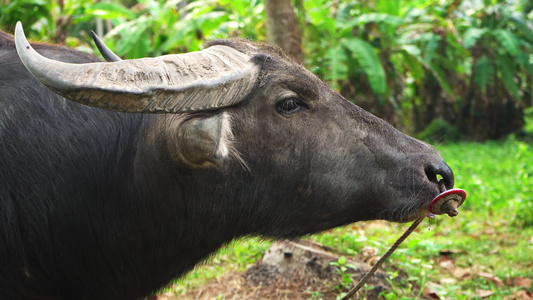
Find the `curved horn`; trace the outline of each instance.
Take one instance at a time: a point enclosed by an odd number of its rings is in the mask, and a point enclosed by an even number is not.
[[[121,61],[122,59],[108,48],[103,41],[99,38],[95,32],[91,30],[90,33],[93,40],[99,51],[103,57],[107,62]]]
[[[250,61],[250,57],[230,47],[219,45],[213,46],[201,51],[175,55],[111,62],[72,64],[51,60],[40,55],[33,49],[25,38],[21,23],[18,21],[15,32],[15,40],[18,54],[27,69],[42,83],[60,95],[77,102],[96,107],[125,112],[174,113],[210,110],[234,105],[244,100],[245,96],[253,89],[260,68]]]

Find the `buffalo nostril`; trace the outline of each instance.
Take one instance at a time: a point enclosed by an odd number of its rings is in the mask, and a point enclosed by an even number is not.
[[[453,172],[449,166],[443,161],[436,164],[429,164],[425,169],[425,173],[429,180],[438,184],[441,186],[444,186],[444,189],[452,189],[454,185],[454,177]]]
[[[445,214],[447,214],[451,217],[457,216],[458,215],[458,211],[457,208],[459,204],[457,201],[450,200],[446,202],[441,206],[441,208]]]

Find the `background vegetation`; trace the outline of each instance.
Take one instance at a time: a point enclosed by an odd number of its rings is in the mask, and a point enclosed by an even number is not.
[[[382,295],[388,299],[418,298],[425,289],[436,289],[439,296],[460,299],[491,297],[498,299],[523,299],[530,294],[533,275],[533,159],[532,143],[533,127],[533,2],[529,0],[397,0],[350,1],[346,0],[293,0],[292,4],[301,38],[300,49],[302,63],[350,100],[388,121],[404,131],[433,142],[456,173],[456,185],[468,191],[469,198],[456,219],[440,217],[423,225],[391,259],[385,267],[396,288]],[[11,33],[17,20],[23,22],[27,35],[33,39],[65,44],[90,53],[96,50],[87,32],[94,29],[116,53],[126,59],[197,50],[201,48],[204,41],[215,38],[242,37],[260,41],[267,41],[267,25],[264,0],[199,0],[195,1],[117,0],[0,0],[0,29]],[[171,290],[179,296],[228,270],[243,270],[269,246],[268,241],[246,239],[230,245],[205,266],[190,274]],[[358,223],[311,238],[352,255],[367,246],[377,247],[382,254],[404,228],[398,225],[378,223]],[[452,266],[443,264],[443,251],[452,249]],[[410,276],[395,281],[400,270]]]
[[[395,1],[381,0],[361,1],[339,0],[293,0],[293,6],[298,22],[296,30],[302,41],[293,45],[299,49],[287,49],[320,77],[328,81],[347,98],[405,131],[415,134],[428,129],[447,132],[445,139],[456,140],[460,138],[477,141],[501,138],[524,127],[523,110],[532,105],[533,59],[533,2],[526,0],[401,0]],[[267,40],[267,33],[264,1],[258,0],[137,0],[65,0],[55,1],[33,0],[2,0],[0,7],[0,28],[10,32],[18,19],[24,23],[30,38],[65,44],[87,51],[95,50],[87,33],[94,29],[119,56],[131,58],[198,50],[205,40],[235,36],[261,41]],[[425,135],[432,138],[431,131]]]

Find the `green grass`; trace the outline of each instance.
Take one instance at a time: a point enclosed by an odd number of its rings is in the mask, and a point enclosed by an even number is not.
[[[456,299],[475,299],[480,291],[491,291],[493,299],[500,299],[526,287],[498,286],[487,277],[477,276],[480,272],[496,276],[505,282],[507,278],[524,277],[533,280],[533,145],[511,138],[503,141],[494,141],[483,143],[461,143],[437,145],[437,149],[455,172],[456,180],[455,186],[466,190],[468,194],[465,204],[461,207],[459,216],[452,218],[441,216],[423,222],[418,228],[385,263],[384,268],[389,274],[394,289],[382,295],[387,299],[410,299],[419,297],[421,290],[416,286],[427,287],[429,282],[439,284],[438,296]],[[365,246],[378,247],[380,255],[384,253],[409,225],[381,222],[360,222],[341,228],[337,228],[311,238],[343,252],[348,256],[360,253]],[[180,280],[173,288],[179,294],[204,284],[209,280],[230,271],[242,271],[260,257],[269,246],[270,242],[254,238],[239,240],[224,248],[209,262]],[[470,268],[470,276],[458,279],[448,270],[439,266],[440,250],[453,250],[452,260],[454,268]]]
[[[234,271],[243,272],[256,261],[260,258],[265,251],[270,247],[272,241],[268,241],[255,237],[251,238],[242,238],[234,241],[217,252],[207,263],[197,266],[196,269],[178,280],[169,288],[178,295],[183,294],[206,283],[209,280],[220,276],[228,272]]]

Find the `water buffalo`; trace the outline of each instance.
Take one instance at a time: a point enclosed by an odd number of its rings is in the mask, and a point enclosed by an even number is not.
[[[218,40],[207,43],[206,49],[193,53],[100,63],[95,57],[62,47],[36,43],[31,46],[25,39],[21,25],[17,24],[15,36],[0,33],[0,296],[4,299],[137,299],[150,294],[187,271],[233,238],[250,235],[278,238],[291,238],[362,220],[381,219],[404,222],[427,215],[429,203],[442,189],[453,188],[453,173],[433,147],[403,134],[383,121],[349,102],[307,70],[287,57],[276,47],[239,40]]]

